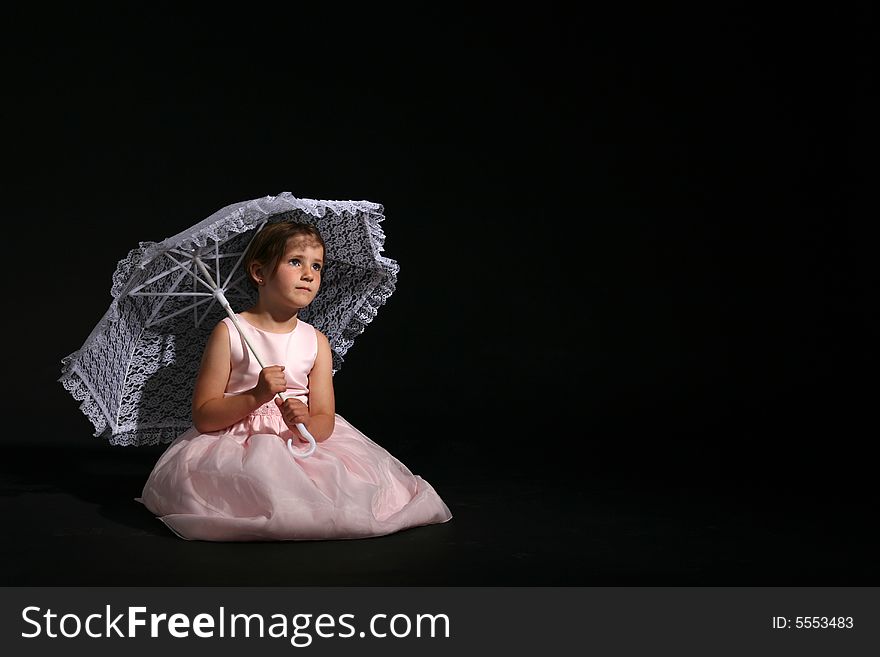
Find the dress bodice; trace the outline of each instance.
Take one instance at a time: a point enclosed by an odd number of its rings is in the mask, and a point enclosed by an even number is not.
[[[237,314],[238,323],[266,366],[283,365],[288,390],[283,394],[285,398],[294,397],[308,404],[308,376],[317,358],[317,333],[313,326],[298,319],[294,330],[288,333],[274,333],[255,327]],[[229,317],[221,320],[226,323],[230,338],[231,366],[230,378],[226,390],[226,396],[238,394],[253,388],[257,383],[262,368]]]

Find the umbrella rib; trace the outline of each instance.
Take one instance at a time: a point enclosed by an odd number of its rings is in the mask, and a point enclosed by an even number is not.
[[[132,296],[159,296],[163,297],[180,296],[198,296],[213,297],[213,294],[205,292],[140,292],[136,293],[133,293]]]
[[[172,248],[173,249],[168,249],[167,253],[173,253],[187,258],[191,258],[195,255],[199,253],[201,249],[197,247],[193,252],[184,251],[180,249]]]
[[[191,271],[192,271],[192,290],[194,294],[197,289],[199,278],[198,274],[194,266]],[[197,325],[198,315],[198,307],[194,304],[192,305],[193,315],[193,320]],[[195,251],[195,257],[198,257],[200,252],[200,248]],[[192,263],[195,264],[195,258],[193,258]]]
[[[194,254],[193,260],[193,264],[200,268],[209,281],[208,284],[213,293],[219,289],[215,280],[211,276],[201,257],[202,249],[198,249]],[[212,299],[205,310],[201,317],[199,317],[198,309],[193,306],[193,318],[195,327],[199,327],[204,319],[210,311],[216,298],[212,293]],[[195,280],[194,285],[195,288]]]
[[[129,293],[130,294],[134,293],[142,289],[148,285],[156,281],[169,275],[182,268],[183,266],[179,265],[169,269],[168,269],[146,281],[140,285],[133,288]]]
[[[199,317],[197,309],[194,309],[195,322],[195,326],[199,327],[205,318],[211,311],[216,300],[216,298],[212,293],[212,297],[211,301],[206,308],[201,317]],[[218,263],[220,261],[214,261]]]
[[[247,251],[247,246],[242,252],[239,258],[230,271],[226,281],[222,284],[223,289],[226,289],[234,273],[241,263]],[[248,248],[255,237],[262,229],[266,225],[267,221],[263,220],[257,227],[253,235],[248,243]]]
[[[210,298],[205,298],[191,305],[182,308],[151,323],[150,326],[154,326],[167,320],[173,317],[210,301]]]
[[[195,326],[200,327],[202,322],[212,310],[216,298],[214,298],[204,311],[200,318],[196,309],[194,312],[195,318]],[[219,280],[220,276],[219,255],[219,241],[215,239],[214,244],[215,278],[215,280]]]
[[[210,312],[213,306],[213,300],[205,310],[201,317],[198,317],[198,313],[197,310],[195,311],[196,317],[195,325],[197,328],[201,326],[201,324],[205,318]]]
[[[160,312],[169,298],[168,295],[157,303],[146,323],[150,325],[153,320]],[[186,271],[181,271],[169,290],[167,292],[172,292],[175,290],[186,275]]]
[[[246,275],[242,274],[234,281],[230,284],[228,289],[236,288],[242,295],[247,296],[247,292],[244,288],[240,287],[240,283],[244,280],[245,276]]]
[[[174,249],[169,249],[168,252],[183,256],[189,258],[193,257],[195,253],[182,251]],[[228,253],[223,253],[219,254],[219,259],[242,256],[243,252],[230,252]]]
[[[244,279],[244,275],[240,275],[236,280],[232,282],[227,290],[229,293],[228,298],[236,298],[245,301],[250,301],[250,296],[245,289],[244,289],[239,285]]]
[[[213,288],[206,282],[202,278],[198,276],[194,269],[190,269],[183,264],[179,262],[166,252],[165,255],[179,266],[186,269],[192,274],[195,279],[203,284],[207,288],[213,292]]]
[[[238,286],[240,282],[245,278],[243,274],[230,284],[229,289],[235,288],[241,292],[243,298],[247,298],[246,293]],[[213,300],[212,302],[203,314],[201,318],[197,320],[196,325],[198,327],[209,313],[213,307]]]
[[[215,281],[220,280],[220,269],[219,246],[219,240],[214,239],[214,244],[215,277]],[[211,311],[213,307],[215,298],[208,306],[200,318],[196,317],[195,327],[199,327],[205,318]]]

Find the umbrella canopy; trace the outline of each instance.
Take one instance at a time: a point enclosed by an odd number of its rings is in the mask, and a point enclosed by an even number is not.
[[[250,240],[267,222],[294,221],[315,225],[327,244],[320,291],[314,301],[297,316],[327,334],[332,351],[334,375],[342,365],[344,355],[395,290],[399,264],[382,255],[385,237],[379,223],[384,220],[384,206],[366,201],[326,201],[298,198],[286,193],[228,205],[192,227],[161,242],[143,242],[120,261],[113,276],[112,303],[79,350],[63,359],[61,383],[81,403],[80,408],[93,424],[97,435],[116,445],[144,445],[170,442],[191,426],[191,396],[207,337],[226,312],[221,304],[227,302],[242,311],[257,300],[240,265]]]

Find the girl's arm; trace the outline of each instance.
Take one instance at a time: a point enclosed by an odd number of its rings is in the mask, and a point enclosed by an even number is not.
[[[224,395],[231,371],[231,356],[229,344],[229,334],[225,323],[219,322],[209,338],[203,354],[202,361],[193,394],[192,407],[192,415],[195,428],[202,433],[217,431],[228,427],[242,419],[257,408],[271,399],[275,391],[282,391],[287,388],[284,383],[283,366],[273,366],[265,368],[261,371],[259,382],[256,387],[244,393],[227,397]]]
[[[335,398],[332,379],[332,357],[329,342],[325,335],[316,329],[318,340],[318,351],[315,363],[309,375],[309,410],[310,420],[305,426],[317,442],[322,442],[331,436],[335,427]]]

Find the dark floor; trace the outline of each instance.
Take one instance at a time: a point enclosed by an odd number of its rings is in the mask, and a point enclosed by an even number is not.
[[[639,439],[613,433],[581,439],[577,457],[570,445],[550,443],[540,455],[510,455],[504,459],[476,458],[460,445],[431,441],[432,448],[391,440],[390,451],[433,484],[455,515],[450,523],[408,530],[391,536],[363,540],[272,543],[216,543],[181,541],[134,499],[163,448],[118,448],[86,436],[67,446],[7,444],[1,466],[0,508],[8,533],[0,548],[3,585],[504,585],[609,585],[858,586],[879,584],[877,515],[878,499],[867,448],[846,440],[809,441],[799,437],[771,442],[734,436],[701,440],[638,434]]]

